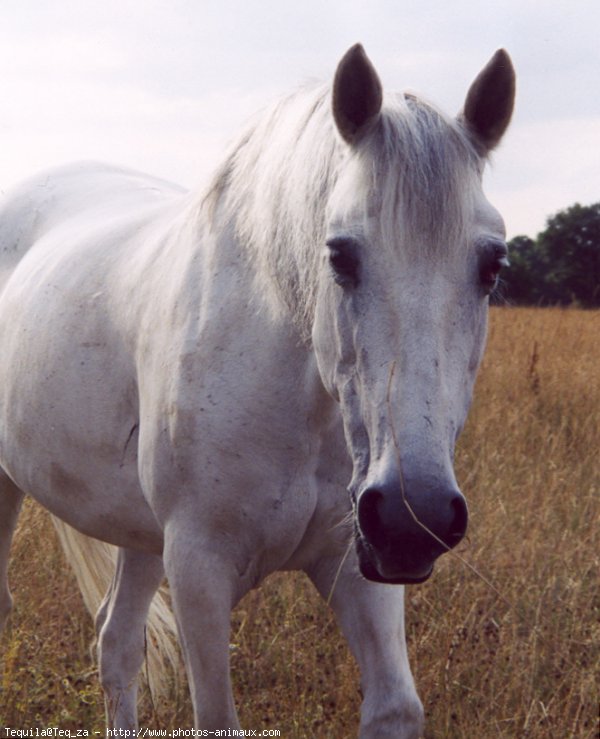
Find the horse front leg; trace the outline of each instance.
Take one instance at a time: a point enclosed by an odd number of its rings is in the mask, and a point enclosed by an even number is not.
[[[407,656],[404,623],[404,590],[402,586],[375,583],[365,580],[358,571],[355,555],[353,551],[347,558],[338,574],[340,559],[323,559],[307,572],[323,597],[336,613],[341,629],[360,667],[363,698],[361,709],[360,739],[418,739],[423,733],[423,708],[416,691]]]
[[[152,599],[164,575],[161,556],[127,549],[119,549],[116,571],[109,590],[96,616],[96,629],[98,637],[98,654],[100,681],[104,691],[106,711],[107,727],[111,729],[121,729],[131,731],[137,729],[137,699],[138,675],[145,656],[145,624]]]
[[[189,519],[178,523],[170,522],[165,531],[164,564],[171,591],[173,607],[186,667],[193,708],[196,729],[210,730],[240,729],[233,699],[230,676],[229,653],[230,622],[235,586],[235,574],[224,558],[215,553],[219,549],[210,545],[208,539],[202,536],[200,526],[195,527]]]

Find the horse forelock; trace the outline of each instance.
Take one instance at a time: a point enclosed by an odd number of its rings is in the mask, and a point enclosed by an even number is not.
[[[376,201],[382,232],[382,242],[396,249],[399,240],[410,259],[413,249],[426,250],[434,257],[441,258],[448,255],[449,244],[465,244],[466,215],[471,211],[474,185],[480,178],[482,162],[467,134],[458,122],[446,116],[432,105],[412,96],[397,96],[384,109],[378,126],[373,132],[363,154],[371,163],[370,193]]]
[[[344,165],[348,147],[337,134],[330,111],[330,89],[326,86],[298,91],[259,116],[239,138],[216,173],[201,205],[209,224],[217,219],[230,223],[252,267],[257,289],[272,297],[274,305],[287,308],[305,340],[310,336],[317,286],[319,265],[327,227],[327,203]],[[403,249],[425,248],[438,253],[450,243],[463,243],[465,204],[481,166],[481,160],[462,127],[429,104],[414,97],[396,96],[387,99],[378,124],[358,146],[353,155],[363,160],[364,181],[356,185],[364,190],[366,208],[375,201],[384,243],[396,246],[400,235]]]

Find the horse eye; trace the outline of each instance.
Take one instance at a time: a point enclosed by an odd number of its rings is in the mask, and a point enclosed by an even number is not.
[[[339,238],[335,238],[327,241],[329,262],[333,272],[334,281],[343,286],[355,286],[358,282],[359,261],[356,252],[355,245],[349,240]]]
[[[508,253],[506,245],[498,242],[490,245],[487,249],[480,262],[479,275],[481,283],[487,292],[491,292],[496,286],[499,274],[503,267],[509,266]]]

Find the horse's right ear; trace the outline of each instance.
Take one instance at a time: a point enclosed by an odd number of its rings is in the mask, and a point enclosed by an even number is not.
[[[333,87],[333,115],[338,129],[343,138],[350,144],[356,143],[378,120],[382,104],[382,86],[376,71],[366,54],[361,44],[356,44],[348,50],[339,63],[336,71]]]

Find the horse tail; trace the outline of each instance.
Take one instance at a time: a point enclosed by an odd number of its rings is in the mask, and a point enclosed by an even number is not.
[[[116,568],[117,548],[104,542],[85,536],[52,515],[52,520],[65,555],[74,572],[87,609],[94,618],[112,581]],[[153,698],[164,698],[168,696],[172,683],[170,676],[178,677],[181,660],[177,645],[175,620],[169,604],[170,600],[167,584],[163,584],[156,593],[150,607],[146,624],[146,662],[143,671]]]

